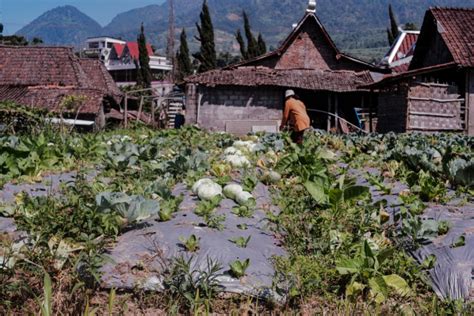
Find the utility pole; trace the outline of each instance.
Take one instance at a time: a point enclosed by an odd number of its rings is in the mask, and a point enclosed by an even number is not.
[[[174,46],[175,38],[175,19],[174,4],[174,0],[168,0],[169,8],[169,22],[167,42],[167,48],[166,50],[167,58],[171,61],[172,65],[172,70],[170,73],[170,78],[172,82],[174,82],[175,76],[175,44]]]

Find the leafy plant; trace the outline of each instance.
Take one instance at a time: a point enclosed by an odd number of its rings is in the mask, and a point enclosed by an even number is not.
[[[128,223],[130,223],[142,221],[159,214],[160,204],[156,201],[152,200],[148,200],[141,196],[129,196],[123,193],[104,192],[96,196],[96,201],[99,211],[107,213],[110,212],[116,212]]]
[[[187,238],[181,237],[179,239],[186,250],[190,252],[196,252],[199,248],[199,244],[200,238],[196,237],[194,234]]]
[[[246,275],[246,271],[250,265],[250,259],[246,259],[245,261],[236,260],[229,265],[231,274],[233,276],[240,279],[241,278]]]
[[[208,216],[205,218],[207,227],[219,230],[223,230],[225,227],[223,223],[224,223],[226,219],[226,215],[224,214],[220,215],[212,215]]]
[[[246,248],[251,238],[251,236],[246,237],[248,238],[242,237],[240,237],[232,239],[230,241],[236,244],[238,247],[242,248]]]
[[[360,247],[360,249],[353,258],[347,258],[338,260],[336,264],[337,271],[342,275],[349,275],[352,277],[346,287],[346,295],[351,298],[355,298],[364,293],[365,290],[368,290],[371,297],[379,304],[386,300],[389,294],[389,289],[393,290],[400,296],[411,296],[411,289],[405,280],[397,274],[386,275],[382,273],[383,264],[389,259],[393,251],[392,249],[384,250],[377,252],[372,250],[367,240],[365,240]]]
[[[253,217],[254,211],[252,207],[246,206],[237,206],[232,209],[232,213],[238,216],[239,217],[244,217],[249,218]]]
[[[219,206],[221,201],[222,201],[222,197],[218,196],[208,201],[204,200],[198,202],[197,206],[194,212],[196,215],[207,218],[211,216],[215,209]]]
[[[392,188],[384,183],[385,179],[383,175],[379,175],[368,173],[366,174],[366,178],[372,186],[374,186],[377,190],[382,192],[386,195],[390,195]]]
[[[184,257],[178,257],[171,264],[170,272],[165,278],[164,283],[165,287],[170,293],[173,300],[184,300],[184,303],[191,309],[195,310],[204,305],[209,308],[210,301],[219,294],[222,290],[218,280],[221,275],[219,272],[223,267],[216,261],[214,261],[208,257],[205,269],[194,268],[192,263],[194,258],[185,259]]]

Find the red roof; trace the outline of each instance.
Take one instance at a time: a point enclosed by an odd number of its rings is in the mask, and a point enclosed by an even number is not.
[[[438,23],[438,31],[446,44],[453,57],[455,62],[466,67],[474,67],[474,9],[460,8],[437,8],[431,8],[430,11]]]
[[[419,34],[411,33],[407,33],[404,37],[404,38],[397,52],[393,61],[408,57],[413,55],[414,47],[416,44]]]
[[[114,43],[113,46],[117,54],[117,57],[120,58],[122,57],[122,54],[125,48],[125,44]]]
[[[126,43],[130,56],[134,59],[138,59],[139,57],[139,47],[137,42],[127,42],[127,45]],[[154,55],[152,47],[150,44],[147,44],[148,55],[151,56],[153,56]]]

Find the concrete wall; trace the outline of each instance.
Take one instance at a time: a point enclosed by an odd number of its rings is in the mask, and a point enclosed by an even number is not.
[[[466,85],[467,85],[466,94],[467,95],[466,102],[467,115],[468,115],[467,129],[468,135],[473,136],[474,136],[474,70],[472,69],[471,68],[466,77],[468,81]]]
[[[284,91],[276,88],[258,87],[237,87],[233,86],[225,87],[208,87],[188,85],[186,89],[186,122],[192,124],[196,123],[203,128],[215,131],[226,131],[239,134],[251,132],[253,126],[259,126],[276,125],[281,118],[283,109],[284,99]],[[200,108],[197,107],[200,100]]]

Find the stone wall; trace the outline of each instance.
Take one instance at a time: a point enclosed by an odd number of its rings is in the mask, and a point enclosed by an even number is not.
[[[239,134],[247,133],[251,131],[253,126],[268,126],[272,125],[276,126],[282,115],[284,100],[284,91],[278,88],[260,87],[237,87],[233,86],[223,87],[209,87],[188,85],[187,89],[186,112],[186,121],[189,123],[196,123],[203,128],[215,131],[226,131]],[[197,107],[200,100],[200,108]]]

